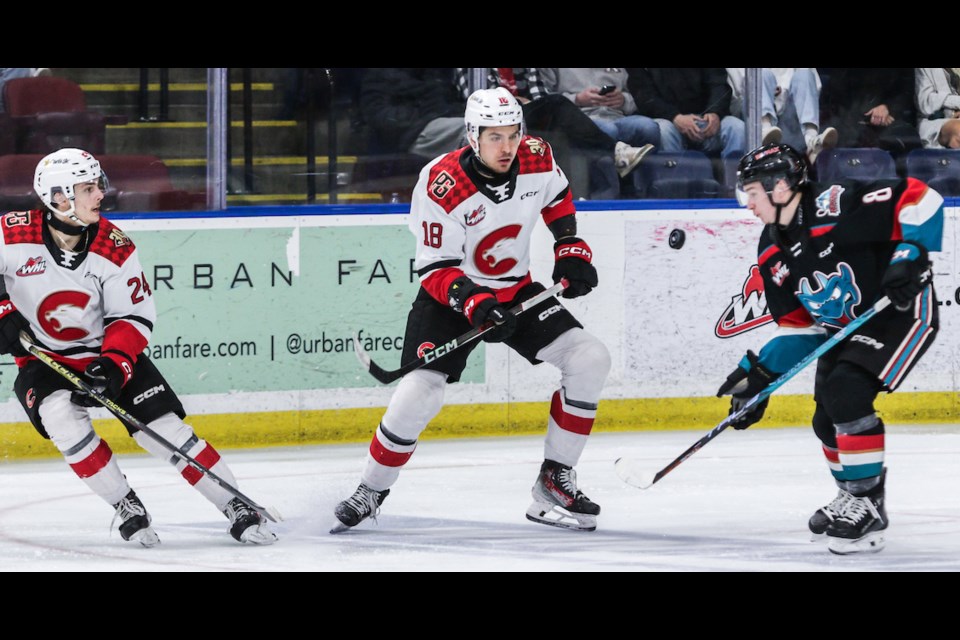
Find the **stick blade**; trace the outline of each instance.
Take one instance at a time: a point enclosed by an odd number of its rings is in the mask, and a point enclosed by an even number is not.
[[[620,458],[615,461],[615,471],[622,481],[631,486],[644,490],[649,488],[655,483],[656,477],[654,473],[642,470],[638,468],[636,462],[628,458]]]
[[[360,336],[359,332],[354,332],[354,348],[355,354],[362,367],[369,372],[372,361],[361,345]]]

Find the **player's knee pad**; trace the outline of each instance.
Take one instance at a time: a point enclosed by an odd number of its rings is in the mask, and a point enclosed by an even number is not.
[[[561,385],[566,391],[566,397],[571,400],[595,403],[599,398],[611,366],[611,357],[608,349],[599,339],[581,328],[575,328],[566,332],[537,354],[537,358],[559,368],[562,375]]]
[[[193,455],[191,450],[196,448],[200,441],[195,434],[191,426],[185,423],[176,415],[172,413],[167,413],[147,425],[151,430],[178,449],[182,449],[187,455]],[[139,445],[156,457],[169,460],[174,463],[177,458],[169,449],[160,443],[152,436],[142,431],[137,431],[133,436]]]
[[[59,390],[52,393],[43,400],[38,410],[45,429],[52,442],[62,452],[70,451],[82,441],[89,439],[93,433],[93,426],[87,410],[70,401],[71,392],[66,390]]]
[[[834,425],[853,422],[875,413],[874,402],[881,387],[880,381],[872,374],[858,366],[847,362],[840,362],[830,374],[821,389],[819,389],[821,402]]]
[[[427,425],[439,412],[443,404],[447,378],[446,374],[430,370],[420,369],[407,374],[399,383],[391,399],[382,421],[391,433],[403,440],[416,440]]]

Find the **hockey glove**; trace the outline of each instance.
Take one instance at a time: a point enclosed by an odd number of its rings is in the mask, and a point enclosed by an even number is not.
[[[517,324],[516,316],[499,303],[492,289],[480,286],[465,276],[455,280],[451,285],[448,292],[450,306],[456,311],[463,313],[474,328],[480,327],[489,320],[496,326],[482,335],[483,339],[488,342],[502,342],[506,340],[515,332]]]
[[[12,355],[16,357],[25,357],[29,355],[20,342],[20,332],[25,331],[31,338],[35,338],[28,321],[19,311],[10,299],[8,294],[3,294],[0,298],[0,353]]]
[[[744,369],[742,364],[728,376],[717,392],[717,398],[728,394],[732,395],[729,416],[738,411],[779,376],[758,363],[760,358],[753,352],[749,350],[745,356],[750,369]],[[738,430],[746,429],[761,420],[770,399],[766,398],[753,406],[750,410],[735,421],[731,422],[731,426]]]
[[[890,263],[881,281],[881,286],[884,294],[901,310],[906,310],[919,293],[932,281],[932,267],[926,248],[916,244],[906,242],[902,242],[896,248]]]
[[[598,284],[598,277],[596,269],[592,264],[592,252],[589,246],[582,240],[576,237],[567,237],[556,242],[554,248],[556,261],[552,276],[554,284],[565,278],[571,283],[562,294],[564,298],[573,298],[583,296],[591,292]]]
[[[132,370],[127,362],[123,360],[123,366],[119,365],[113,359],[102,356],[92,361],[86,368],[84,372],[85,381],[102,395],[111,400],[116,400],[119,396],[122,389],[132,376]],[[103,406],[100,402],[82,391],[77,390],[72,393],[71,401],[80,406],[91,407]]]

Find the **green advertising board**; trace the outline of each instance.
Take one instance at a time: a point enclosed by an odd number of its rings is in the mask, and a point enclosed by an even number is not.
[[[147,352],[179,394],[215,394],[371,387],[379,385],[358,363],[352,345],[356,333],[373,359],[388,370],[400,367],[406,317],[420,284],[412,268],[414,239],[405,226],[360,226],[245,228],[232,228],[130,231],[157,303],[157,321]],[[484,352],[482,346],[474,352],[462,379],[465,383],[484,380]],[[11,398],[16,369],[9,357],[3,357],[1,402]]]

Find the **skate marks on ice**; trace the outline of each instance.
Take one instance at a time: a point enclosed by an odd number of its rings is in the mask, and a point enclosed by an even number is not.
[[[612,461],[626,454],[657,470],[702,434],[693,431],[646,433],[593,434],[577,471],[580,486],[602,507],[596,532],[569,531],[529,522],[524,517],[542,454],[542,438],[520,438],[424,441],[383,505],[379,518],[332,536],[333,506],[356,489],[367,446],[361,444],[258,450],[233,450],[228,454],[242,490],[274,503],[286,520],[273,527],[281,540],[268,548],[238,544],[227,532],[227,520],[166,466],[146,456],[124,456],[121,464],[150,511],[162,544],[150,550],[124,541],[110,526],[112,509],[87,491],[61,460],[0,464],[0,565],[9,571],[671,571],[960,571],[960,496],[941,488],[960,486],[960,428],[891,428],[888,434],[888,512],[891,519],[886,549],[876,554],[842,557],[829,553],[824,543],[810,543],[805,520],[836,493],[813,435],[808,429],[759,430],[725,433],[646,492],[624,484],[615,474]]]

